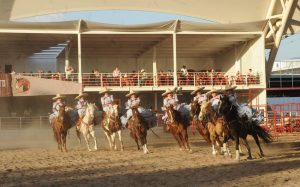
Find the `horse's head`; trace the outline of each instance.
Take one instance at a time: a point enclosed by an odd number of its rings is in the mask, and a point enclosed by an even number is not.
[[[199,114],[200,110],[200,106],[198,102],[199,101],[192,101],[191,103],[191,107],[190,116],[192,117]]]
[[[94,119],[94,114],[97,107],[96,107],[95,103],[88,103],[87,105],[86,112],[86,116],[91,119]]]
[[[111,112],[112,115],[117,117],[119,114],[119,105],[116,103],[115,103],[112,105]]]
[[[218,108],[218,112],[219,114],[223,114],[227,112],[230,112],[232,109],[232,103],[230,101],[228,96],[224,95],[223,94],[220,98],[219,106]]]
[[[58,114],[58,118],[62,121],[63,121],[65,114],[65,106],[61,106],[59,109]]]
[[[211,102],[207,101],[203,101],[201,106],[201,110],[199,114],[199,119],[201,122],[210,111],[211,113]]]
[[[168,105],[170,106],[166,106],[166,111],[168,118],[169,122],[171,123],[175,122],[175,121],[174,106],[172,105]]]

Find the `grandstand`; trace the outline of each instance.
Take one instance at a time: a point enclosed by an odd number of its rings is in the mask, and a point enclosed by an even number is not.
[[[138,1],[134,0],[123,1],[119,0],[107,1],[75,1],[71,4],[66,0],[45,1],[31,0],[24,1],[20,0],[9,1],[1,0],[0,15],[0,54],[2,67],[7,74],[13,71],[12,80],[13,85],[16,77],[31,77],[32,80],[45,79],[53,81],[53,88],[62,82],[78,83],[83,91],[94,93],[104,86],[111,88],[118,96],[131,89],[147,93],[145,97],[152,98],[146,101],[154,104],[154,108],[159,108],[161,99],[159,95],[163,90],[177,86],[181,86],[186,94],[197,86],[204,85],[206,91],[212,88],[222,88],[227,84],[236,85],[240,95],[247,95],[250,89],[255,90],[245,100],[252,104],[266,104],[266,90],[269,77],[282,37],[287,34],[291,35],[299,30],[298,20],[300,16],[296,0],[245,0],[237,2],[233,0],[221,1],[213,0],[208,2],[203,0],[191,1],[185,3],[175,0],[167,0],[158,4],[151,0]],[[17,22],[13,20],[27,17],[62,12],[90,10],[106,10],[108,9],[133,10],[155,11],[182,14],[210,20],[214,23],[198,23],[182,20],[173,20],[165,22],[137,25],[114,25],[81,20],[58,22]],[[187,66],[188,75],[182,75],[180,70],[183,65]],[[117,66],[121,72],[118,76],[113,76],[113,71]],[[74,72],[68,74],[65,70],[69,67],[74,67]],[[265,59],[265,49],[270,49],[270,55]],[[35,4],[34,8],[23,4]]]

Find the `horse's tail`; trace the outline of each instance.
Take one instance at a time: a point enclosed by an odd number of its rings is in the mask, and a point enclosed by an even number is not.
[[[271,143],[273,140],[271,134],[269,133],[264,129],[260,126],[255,124],[253,125],[254,127],[254,129],[258,136],[266,143]]]

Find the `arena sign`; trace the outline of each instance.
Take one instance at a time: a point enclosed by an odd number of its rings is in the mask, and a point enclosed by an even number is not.
[[[15,75],[4,74],[0,75],[0,86],[1,90],[0,92],[0,96],[26,96],[49,95],[54,95],[58,93],[63,94],[72,94],[80,92],[82,88],[82,85],[78,83],[58,80],[46,79],[41,79],[37,77],[26,76],[16,75]]]

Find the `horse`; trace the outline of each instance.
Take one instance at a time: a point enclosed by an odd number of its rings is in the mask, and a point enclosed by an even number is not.
[[[117,145],[116,147],[115,138],[117,132],[119,139],[121,147],[121,151],[125,150],[124,149],[122,138],[122,130],[121,132],[122,126],[119,115],[119,107],[115,102],[112,106],[111,110],[108,111],[101,123],[101,125],[103,129],[109,143],[110,149],[110,150],[115,149],[113,150],[117,150]]]
[[[58,145],[58,149],[62,151],[63,153],[63,151],[67,152],[66,143],[66,139],[68,131],[72,126],[72,123],[70,117],[67,115],[66,114],[65,106],[61,106],[58,113],[58,117],[52,120],[51,123],[53,129],[54,135],[54,137]]]
[[[220,149],[222,153],[223,151],[225,155],[231,155],[226,143],[227,141],[223,141],[223,149],[222,151],[220,137],[222,137],[226,140],[228,140],[229,135],[228,134],[227,130],[225,129],[224,122],[223,118],[218,116],[213,110],[212,105],[212,103],[208,101],[204,101],[201,106],[201,110],[198,117],[201,122],[207,125],[205,125],[209,132],[211,145],[212,145],[212,154],[215,156],[217,153],[216,147],[217,145]]]
[[[251,150],[247,140],[247,135],[251,135],[254,139],[260,151],[260,156],[264,158],[264,154],[262,149],[260,145],[259,138],[260,138],[266,143],[271,143],[272,139],[271,135],[267,132],[260,126],[254,122],[245,121],[245,120],[239,118],[237,108],[238,107],[231,103],[228,96],[222,96],[220,100],[219,109],[218,107],[219,113],[223,115],[231,135],[234,139],[235,140],[236,156],[236,160],[240,159],[239,145],[239,141],[240,137],[241,139],[245,145],[248,151],[248,158],[246,159],[252,159]]]
[[[209,132],[204,125],[198,118],[198,117],[200,113],[201,107],[198,102],[199,101],[192,101],[191,104],[190,118],[192,123],[196,128],[199,133],[204,139],[207,143],[211,144],[211,141]]]
[[[139,112],[137,107],[131,107],[132,112],[132,116],[128,121],[128,129],[130,130],[130,134],[131,136],[135,141],[137,145],[138,150],[140,150],[139,141],[138,143],[139,139],[142,146],[144,154],[148,154],[149,152],[148,148],[147,147],[147,125],[146,121],[142,118],[140,113]]]
[[[188,138],[188,134],[187,129],[189,125],[183,122],[182,121],[181,116],[179,111],[175,110],[174,109],[173,105],[171,105],[166,107],[166,112],[168,117],[167,124],[169,131],[174,137],[177,141],[181,151],[183,147],[190,152],[192,152],[192,150],[191,150]]]
[[[30,89],[30,81],[28,79],[24,78],[16,78],[16,83],[15,87],[16,89],[19,93],[23,93],[24,91],[24,93],[29,91]]]
[[[89,143],[89,139],[91,135],[94,141],[94,149],[96,150],[98,149],[97,145],[97,141],[95,135],[94,125],[97,125],[95,124],[94,124],[95,112],[97,108],[95,104],[88,103],[87,106],[84,117],[83,118],[78,120],[77,129],[78,127],[77,132],[80,131],[83,136],[87,145],[88,151],[92,151],[91,150]],[[77,133],[77,136],[80,141],[80,133]]]

